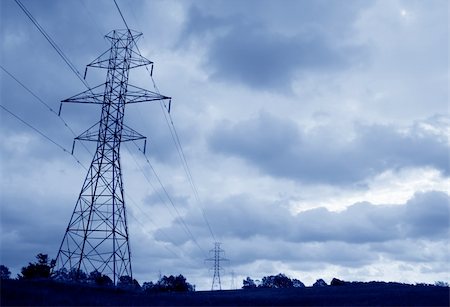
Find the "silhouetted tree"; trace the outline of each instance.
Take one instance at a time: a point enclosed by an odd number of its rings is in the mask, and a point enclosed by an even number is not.
[[[284,274],[280,273],[280,274],[273,276],[274,275],[262,277],[263,278],[259,287],[266,288],[291,288],[293,287],[293,283],[291,279],[284,275]]]
[[[11,272],[10,272],[9,268],[4,265],[0,265],[0,279],[2,280],[6,279],[10,279]]]
[[[243,284],[242,288],[245,289],[249,289],[256,288],[256,284],[255,284],[254,280],[249,277],[247,277],[247,278],[243,280]]]
[[[149,281],[151,282],[144,282],[142,286],[142,290],[145,292],[154,292],[155,290],[155,286],[156,286],[153,282]]]
[[[22,275],[19,275],[19,278],[27,279],[44,278],[50,278],[51,274],[51,271],[57,262],[53,258],[50,262],[47,254],[39,253],[36,257],[38,261],[35,263],[29,263],[28,267],[24,267],[20,270]]]
[[[83,270],[79,269],[72,268],[68,274],[68,278],[72,281],[79,282],[86,282],[88,281],[88,277],[86,273]]]
[[[69,281],[69,276],[68,271],[66,268],[62,268],[53,272],[52,278],[55,280],[60,281],[66,282]]]
[[[297,279],[292,279],[293,287],[296,288],[303,288],[305,287],[304,283]]]
[[[113,284],[113,282],[109,276],[102,274],[96,270],[89,274],[88,281],[89,282],[93,283],[100,286],[112,286]]]
[[[69,271],[65,268],[61,268],[61,269],[54,271],[52,277],[54,280],[66,282],[77,282],[84,283],[88,281],[88,277],[86,273],[82,270],[73,268]]]
[[[194,287],[186,281],[186,278],[182,275],[181,274],[177,276],[170,275],[169,277],[165,276],[164,276],[158,281],[157,286],[159,291],[168,292],[187,292],[194,291]]]
[[[346,282],[336,278],[333,278],[330,284],[332,286],[342,286],[346,284]]]
[[[140,289],[141,287],[136,279],[132,279],[130,276],[126,275],[125,276],[121,276],[117,284],[118,287],[128,289]]]
[[[327,283],[322,279],[318,279],[313,285],[313,287],[322,287],[327,286]]]
[[[195,286],[187,282],[185,277],[181,274],[177,276],[169,275],[171,276],[162,276],[157,283],[149,282],[144,282],[142,286],[143,291],[150,293],[151,292],[190,292],[195,291]]]
[[[449,287],[449,283],[448,282],[440,281],[436,281],[435,284],[435,286],[444,287]]]

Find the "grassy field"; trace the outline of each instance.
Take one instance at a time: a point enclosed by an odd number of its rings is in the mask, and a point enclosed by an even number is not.
[[[409,285],[390,283],[370,283],[350,284],[342,286],[312,287],[284,289],[261,289],[222,291],[202,291],[186,293],[159,293],[147,294],[137,291],[129,291],[112,288],[102,288],[94,286],[57,283],[49,281],[29,281],[7,280],[1,282],[1,306],[59,306],[63,305],[82,306],[223,306],[449,306],[449,287],[444,287],[417,285]]]

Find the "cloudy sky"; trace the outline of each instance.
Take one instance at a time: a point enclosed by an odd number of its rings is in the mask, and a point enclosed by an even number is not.
[[[400,1],[274,0],[212,1],[192,0],[142,1],[118,0],[129,26],[145,34],[138,44],[143,55],[155,62],[154,78],[162,94],[173,97],[171,114],[200,197],[195,197],[179,157],[160,105],[154,102],[127,106],[125,123],[148,137],[149,159],[179,213],[175,212],[142,154],[133,145],[122,146],[122,162],[135,278],[142,282],[157,279],[159,274],[182,274],[200,290],[210,287],[212,273],[204,261],[215,240],[220,241],[230,262],[223,265],[222,288],[230,288],[232,271],[238,287],[247,275],[255,279],[281,272],[310,286],[316,279],[375,280],[410,282],[450,281],[449,220],[449,145],[450,123],[448,94],[449,8],[447,0]],[[74,158],[2,109],[0,113],[1,193],[1,262],[16,274],[41,251],[55,257],[87,171]],[[60,101],[86,89],[13,0],[1,1],[1,65],[52,109],[58,110]],[[79,70],[110,47],[102,35],[124,26],[112,0],[21,1]],[[74,134],[48,108],[1,69],[1,104],[64,148],[71,149]],[[99,106],[63,105],[62,117],[77,135],[99,120]],[[154,89],[146,70],[132,70],[130,82],[143,88]],[[90,165],[91,154],[77,143],[74,154],[83,166]],[[86,80],[93,86],[105,81],[104,71],[91,69]],[[186,223],[197,243],[182,227]],[[204,217],[211,225],[215,239],[210,234]],[[94,144],[85,144],[91,152]]]

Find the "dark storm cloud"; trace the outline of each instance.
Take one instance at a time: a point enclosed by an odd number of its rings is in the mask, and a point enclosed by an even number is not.
[[[246,84],[250,87],[288,90],[296,72],[301,71],[333,70],[340,67],[346,66],[345,60],[340,51],[335,50],[319,37],[310,38],[298,37],[289,37],[271,33],[257,25],[235,28],[213,43],[209,51],[208,66],[212,72],[212,78]]]
[[[220,231],[219,236],[224,237],[246,239],[258,237],[263,237],[293,242],[323,242],[336,241],[354,244],[360,244],[376,242],[388,242],[393,240],[422,238],[434,240],[444,238],[449,235],[450,203],[450,197],[446,193],[437,191],[418,193],[403,205],[375,205],[366,202],[352,205],[340,212],[334,212],[322,207],[301,212],[296,215],[291,214],[288,208],[279,204],[260,203],[245,196],[235,196],[225,200],[208,210],[208,215],[213,225]],[[189,224],[196,223],[196,217],[188,215],[187,220]],[[165,229],[166,232],[171,233],[171,228]]]
[[[225,248],[234,265],[248,264],[256,261],[281,261],[285,264],[290,264],[300,270],[318,270],[325,264],[341,265],[347,267],[360,267],[377,261],[382,254],[387,259],[411,262],[444,261],[447,256],[441,254],[443,244],[450,233],[449,222],[450,216],[450,196],[440,190],[416,194],[403,205],[374,205],[370,203],[357,203],[339,212],[333,212],[323,208],[307,210],[294,215],[283,204],[255,200],[243,195],[234,196],[224,200],[208,210],[208,217],[216,232],[216,236],[221,238],[226,244]],[[177,223],[162,230],[177,240],[169,242],[182,247],[190,239],[181,233]],[[188,213],[184,219],[190,225],[196,225],[199,221],[197,215]],[[157,232],[156,239],[164,242],[168,239]],[[208,236],[208,232],[194,232],[198,235]],[[429,253],[430,246],[437,248],[436,252]],[[274,263],[268,272],[277,271]]]
[[[395,126],[379,125],[355,124],[355,137],[351,139],[330,127],[323,127],[307,131],[302,131],[292,122],[278,118],[266,113],[260,113],[258,117],[234,124],[223,122],[212,133],[210,139],[210,147],[218,153],[240,157],[263,172],[271,175],[313,183],[322,183],[339,185],[356,183],[391,169],[399,169],[407,167],[420,167],[431,166],[448,175],[449,171],[449,163],[448,158],[449,144],[439,136],[422,129],[411,129],[407,132],[399,132]]]
[[[441,234],[448,238],[449,233],[448,232],[450,225],[450,200],[447,194],[435,192],[431,193],[419,194],[407,203],[408,207],[404,213],[403,220],[404,218],[403,231],[413,237],[428,237],[432,238]]]
[[[271,29],[269,23],[254,22],[251,17],[247,18],[232,16],[219,17],[202,13],[198,8],[192,7],[182,35],[182,42],[186,42],[190,38],[199,39],[204,42],[210,40],[209,46],[206,51],[205,65],[214,79],[243,84],[257,89],[280,90],[290,90],[291,83],[297,75],[314,72],[333,72],[343,69],[361,61],[362,59],[363,48],[359,46],[345,46],[335,43],[325,34],[329,27],[333,29],[334,23],[324,19],[313,21],[307,18],[303,20],[302,28],[296,28],[293,34]],[[306,16],[308,11],[332,11],[333,8],[325,7],[323,1],[314,5],[314,2],[297,6],[292,10]],[[343,12],[337,11],[337,15]]]
[[[449,235],[450,201],[449,196],[443,192],[428,192],[417,194],[404,205],[373,205],[369,203],[361,203],[353,205],[341,212],[337,213],[321,209],[305,211],[297,215],[296,220],[298,227],[294,232],[292,238],[299,241],[320,240],[333,240],[357,243],[387,241],[399,239],[416,238],[441,239]],[[325,222],[318,227],[316,222],[318,219]]]
[[[67,207],[55,204],[66,204],[67,200],[65,201],[56,195],[45,197],[31,197],[25,194],[21,195],[4,191],[0,198],[1,205],[0,218],[1,232],[0,239],[3,252],[0,259],[2,263],[7,263],[10,268],[15,272],[20,272],[20,268],[28,263],[35,261],[34,256],[40,253],[48,253],[50,258],[55,258],[63,233],[60,231],[66,227],[66,223],[65,219],[69,217]],[[62,217],[57,219],[49,218],[55,216]],[[30,211],[32,216],[30,219]]]
[[[253,237],[243,240],[232,240],[222,247],[227,250],[227,254],[232,260],[234,265],[240,265],[254,262],[255,260],[273,262],[271,265],[273,273],[278,273],[276,267],[276,261],[282,260],[284,264],[291,264],[292,268],[304,270],[316,270],[326,264],[330,263],[343,265],[347,267],[357,267],[369,264],[376,260],[378,255],[372,251],[368,244],[355,244],[335,241],[331,241],[324,244],[313,242],[309,242],[295,243],[284,241],[274,237],[269,238],[265,237]]]

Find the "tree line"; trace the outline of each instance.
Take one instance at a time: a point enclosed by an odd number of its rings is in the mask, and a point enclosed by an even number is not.
[[[110,277],[95,270],[88,274],[80,269],[73,269],[69,271],[65,268],[54,271],[56,263],[54,259],[49,259],[47,254],[40,253],[36,257],[37,262],[31,262],[26,266],[21,268],[21,274],[18,274],[17,279],[22,280],[40,280],[44,279],[53,280],[61,282],[78,283],[110,287],[114,286],[113,282]],[[141,286],[137,280],[133,279],[129,276],[120,276],[116,286],[119,288],[142,291],[147,293],[164,292],[190,292],[195,291],[195,285],[190,284],[182,274],[175,276],[162,276],[157,282],[144,282]],[[268,288],[305,288],[304,283],[297,279],[292,279],[281,273],[277,275],[264,276],[261,280],[254,280],[249,277],[243,280],[243,284],[242,289]],[[313,285],[313,287],[339,286],[355,284],[359,282],[348,282],[333,278],[329,286],[323,279],[318,279]],[[0,264],[0,280],[11,279],[11,271],[5,266]],[[436,281],[435,286],[447,287],[450,285],[446,282]]]
[[[110,287],[114,286],[113,282],[110,277],[96,270],[89,273],[84,272],[83,270],[77,269],[68,270],[64,268],[54,271],[56,263],[54,259],[50,260],[47,254],[40,253],[36,257],[37,261],[31,262],[26,266],[21,268],[21,273],[17,277],[18,280],[52,280],[60,282],[75,283]],[[185,277],[181,274],[177,276],[163,276],[156,282],[144,282],[142,287],[136,279],[133,279],[129,276],[120,276],[116,286],[123,289],[136,290],[150,293],[159,292],[188,292],[195,291],[195,285],[188,283]],[[11,273],[8,267],[0,264],[0,280],[11,279]]]
[[[277,275],[271,275],[263,277],[261,280],[254,280],[249,277],[243,280],[243,284],[242,289],[266,288],[303,288],[305,287],[304,283],[297,279],[291,279],[284,274],[280,273]],[[329,285],[322,279],[318,279],[313,285],[313,287],[323,287]],[[331,285],[338,285],[341,281],[336,278],[332,280]]]

